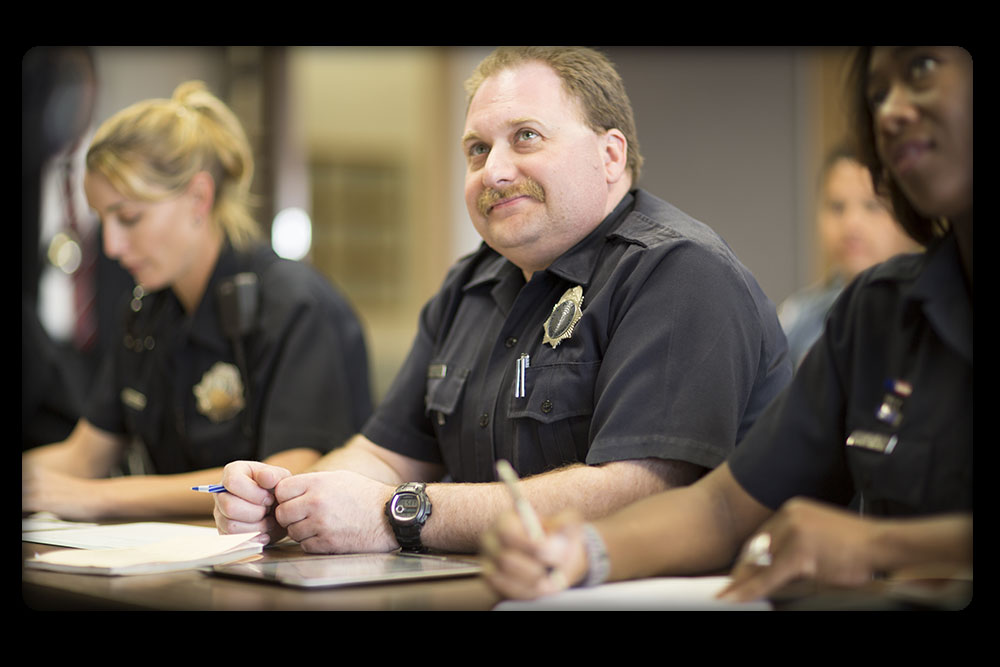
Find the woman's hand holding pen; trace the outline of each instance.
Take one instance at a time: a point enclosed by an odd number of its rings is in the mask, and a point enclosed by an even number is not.
[[[219,532],[225,534],[262,532],[256,539],[264,544],[277,542],[285,536],[285,529],[275,520],[274,509],[277,504],[273,490],[280,481],[291,476],[291,472],[285,468],[252,461],[236,461],[225,466],[221,482],[227,492],[215,494],[215,506],[214,515]]]
[[[575,512],[565,512],[541,522],[545,535],[539,540],[531,539],[517,511],[508,511],[484,536],[481,543],[482,554],[485,558],[484,574],[490,585],[506,598],[531,599],[558,592],[582,580],[587,570],[582,531],[583,522]]]

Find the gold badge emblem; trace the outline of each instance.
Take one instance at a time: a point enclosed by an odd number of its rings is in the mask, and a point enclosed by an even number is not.
[[[222,362],[217,362],[203,376],[201,381],[192,388],[197,401],[197,410],[215,423],[230,419],[240,412],[245,406],[243,386],[239,371],[234,365]]]
[[[554,307],[549,317],[543,325],[543,344],[548,344],[553,348],[557,347],[561,341],[571,336],[575,325],[582,316],[582,308],[583,298],[582,287],[576,286],[566,291]]]

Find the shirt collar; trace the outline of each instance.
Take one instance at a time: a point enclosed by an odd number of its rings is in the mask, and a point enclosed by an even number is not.
[[[627,218],[635,203],[634,191],[626,194],[611,213],[589,234],[557,259],[548,267],[547,271],[571,282],[582,285],[588,284],[597,266],[599,257],[608,237],[612,236]],[[519,268],[482,242],[477,254],[482,257],[472,275],[463,285],[463,290],[468,290],[481,285],[496,282],[501,282],[515,273],[523,276]]]
[[[568,281],[582,286],[589,284],[607,240],[620,226],[634,206],[636,196],[630,191],[592,232],[558,258],[548,267],[547,271]]]
[[[967,290],[956,239],[953,234],[949,234],[927,251],[923,269],[917,277],[909,291],[908,298],[920,303],[930,324],[944,341],[972,363],[973,306]]]

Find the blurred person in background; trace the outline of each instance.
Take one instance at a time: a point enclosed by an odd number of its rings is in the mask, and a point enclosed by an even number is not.
[[[23,54],[22,65],[21,271],[22,303],[21,370],[22,450],[64,438],[71,432],[81,413],[86,384],[79,361],[83,353],[73,345],[65,343],[46,326],[42,312],[48,303],[48,296],[42,288],[44,275],[61,275],[63,280],[62,312],[74,311],[74,286],[83,274],[66,275],[48,261],[51,237],[56,234],[63,239],[74,238],[67,250],[79,250],[83,247],[81,229],[63,214],[79,185],[74,156],[90,125],[96,93],[95,68],[91,51],[84,47],[35,47]],[[78,251],[69,261],[83,259]],[[85,286],[92,289],[94,281]]]
[[[869,171],[856,160],[848,146],[844,145],[833,149],[824,161],[820,174],[817,220],[817,233],[822,252],[825,277],[821,284],[809,287],[790,296],[778,306],[778,315],[788,340],[790,355],[796,367],[821,334],[827,314],[844,287],[864,270],[897,254],[919,251],[920,246],[905,233],[893,217],[887,202],[876,196]]]

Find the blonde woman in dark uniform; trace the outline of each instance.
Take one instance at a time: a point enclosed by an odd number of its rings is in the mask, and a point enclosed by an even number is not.
[[[190,488],[219,482],[223,465],[236,459],[262,460],[298,473],[359,429],[371,410],[366,354],[360,324],[346,301],[317,273],[300,263],[278,259],[265,244],[247,205],[254,164],[247,138],[235,115],[200,82],[180,84],[172,98],[142,101],[112,116],[98,131],[87,154],[86,194],[102,221],[105,253],[130,272],[137,284],[123,313],[119,342],[102,367],[85,414],[66,441],[34,449],[23,455],[22,511],[50,511],[72,520],[212,513],[213,499]],[[133,442],[143,452],[149,474],[110,477]]]

